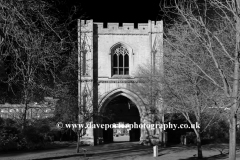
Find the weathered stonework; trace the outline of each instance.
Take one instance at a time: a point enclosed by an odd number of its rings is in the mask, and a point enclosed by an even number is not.
[[[163,22],[161,21],[153,22],[155,21],[150,21],[147,23],[140,23],[135,29],[133,23],[125,23],[120,27],[118,23],[108,23],[106,28],[103,27],[103,23],[97,23],[92,20],[85,21],[83,20],[78,22],[79,48],[81,51],[81,60],[82,78],[81,76],[82,94],[87,89],[92,92],[93,98],[93,110],[100,112],[103,111],[111,100],[121,95],[129,99],[137,106],[140,116],[141,123],[150,123],[151,117],[145,115],[149,115],[143,99],[140,94],[135,91],[133,85],[135,83],[142,83],[143,81],[139,78],[135,77],[140,66],[146,65],[151,63],[151,58],[154,66],[161,70],[163,67]],[[113,75],[113,50],[119,45],[123,46],[127,49],[129,58],[129,74],[125,75]],[[101,130],[95,131],[88,129],[86,136],[90,143],[97,144],[102,135]],[[146,137],[146,131],[142,128],[140,140],[144,140]]]

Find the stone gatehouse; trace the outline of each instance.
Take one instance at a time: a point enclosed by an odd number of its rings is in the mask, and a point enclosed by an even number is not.
[[[107,123],[124,122],[133,124],[134,123],[152,123],[154,117],[149,112],[144,99],[134,88],[134,84],[141,82],[137,76],[140,66],[151,64],[156,68],[161,70],[163,67],[163,21],[148,21],[148,23],[141,23],[137,24],[129,23],[123,23],[121,27],[118,23],[107,23],[106,28],[103,23],[93,22],[93,20],[78,20],[78,48],[81,54],[81,62],[79,58],[79,65],[81,68],[81,77],[79,74],[81,81],[81,102],[85,109],[104,114],[111,110],[114,116],[110,119],[96,120],[93,118],[93,123]],[[102,129],[88,129],[83,139],[87,139],[94,145],[102,142],[98,140],[102,138],[105,143],[113,141],[113,130],[111,129],[106,130]],[[133,129],[129,132],[130,136],[130,141],[139,141],[144,140],[151,135],[155,134],[162,135],[158,132],[148,131],[145,129]],[[161,108],[162,103],[156,103],[157,107]]]

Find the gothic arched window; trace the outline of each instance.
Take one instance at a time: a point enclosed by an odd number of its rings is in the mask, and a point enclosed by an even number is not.
[[[124,46],[120,45],[114,49],[113,52],[112,58],[113,60],[113,75],[129,75],[129,53],[128,51]]]

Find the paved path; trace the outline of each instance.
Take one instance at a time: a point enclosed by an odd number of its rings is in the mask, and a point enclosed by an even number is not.
[[[114,142],[119,142],[123,141],[124,142],[125,141],[126,142],[130,140],[130,136],[128,135],[125,135],[121,136],[117,136],[119,137],[114,136],[113,139]]]
[[[92,160],[98,160],[96,159],[103,160],[109,159],[124,160],[143,160],[147,159],[152,160],[196,160],[196,148],[192,147],[178,146],[169,147],[165,148],[159,148],[159,156],[155,158],[152,155],[153,150],[151,146],[144,146],[140,145],[136,142],[126,142],[124,143],[114,143],[96,146],[89,146],[81,147],[81,153],[76,154],[76,144],[71,144],[68,148],[48,151],[43,151],[24,153],[15,153],[0,155],[0,160],[26,160],[30,159],[37,160],[43,159],[42,160],[60,159],[71,160],[85,160],[83,149],[87,151],[87,158],[85,159]],[[219,149],[216,149],[216,145],[204,147],[203,152],[204,157],[209,157],[203,160],[227,160],[227,155],[220,155]],[[240,160],[240,153],[238,153],[237,160]]]

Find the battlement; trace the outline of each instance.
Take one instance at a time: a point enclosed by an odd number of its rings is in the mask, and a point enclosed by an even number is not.
[[[107,23],[107,27],[104,27],[104,24],[101,22],[93,22],[93,20],[81,20],[81,25],[83,29],[81,30],[85,31],[89,31],[93,30],[93,26],[95,28],[96,26],[98,34],[147,34],[150,32],[155,33],[159,33],[163,32],[163,22],[161,21],[150,21],[147,23],[138,23],[135,29],[134,27],[134,23],[123,23],[121,27],[119,23]],[[151,25],[151,29],[150,27]]]

